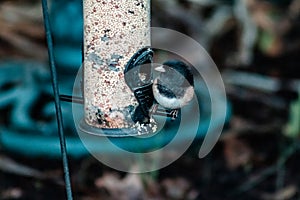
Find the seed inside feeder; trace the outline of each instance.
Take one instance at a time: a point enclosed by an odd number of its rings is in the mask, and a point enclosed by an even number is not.
[[[136,98],[125,82],[124,77],[124,69],[126,64],[135,53],[140,49],[146,46],[150,46],[150,0],[112,0],[108,1],[91,0],[83,2],[84,12],[84,96],[85,122],[89,125],[98,128],[118,129],[135,127],[139,126],[139,130],[144,128],[132,121],[132,113],[138,105]],[[140,74],[141,79],[146,78],[146,74]],[[151,123],[155,122],[151,119]]]

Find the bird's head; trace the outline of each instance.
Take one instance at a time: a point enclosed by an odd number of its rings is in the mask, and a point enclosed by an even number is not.
[[[157,67],[153,68],[156,69],[154,70],[160,73],[160,79],[164,80],[168,80],[175,83],[176,84],[183,84],[184,82],[188,85],[190,86],[194,86],[194,84],[193,75],[191,71],[191,67],[181,61],[175,60],[170,60]]]

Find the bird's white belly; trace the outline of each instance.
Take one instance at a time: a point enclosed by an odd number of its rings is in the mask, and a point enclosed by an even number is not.
[[[170,109],[175,109],[180,108],[182,103],[182,99],[170,98],[165,97],[159,94],[155,94],[154,92],[154,96],[156,100],[158,103],[159,104],[164,107]]]
[[[184,106],[190,101],[192,100],[194,91],[193,92],[193,87],[189,87],[187,93],[181,98],[169,98],[164,96],[160,94],[156,86],[156,82],[154,82],[153,89],[153,93],[154,97],[158,104],[159,104],[164,107],[168,109],[176,109],[180,108]]]

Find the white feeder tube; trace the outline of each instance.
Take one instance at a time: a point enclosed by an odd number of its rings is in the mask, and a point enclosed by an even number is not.
[[[130,128],[136,126],[132,121],[130,112],[139,105],[133,93],[125,82],[124,75],[124,69],[126,64],[133,55],[140,49],[150,45],[150,0],[87,0],[83,1],[84,17],[84,71],[83,76],[84,94],[84,117],[85,123],[95,128],[116,129]]]

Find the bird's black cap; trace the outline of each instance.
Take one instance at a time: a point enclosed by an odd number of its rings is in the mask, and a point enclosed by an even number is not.
[[[183,62],[178,60],[171,60],[164,62],[163,65],[167,66],[175,70],[183,76],[185,77],[185,78],[191,86],[194,86],[194,82],[193,78],[192,69],[190,66]]]

